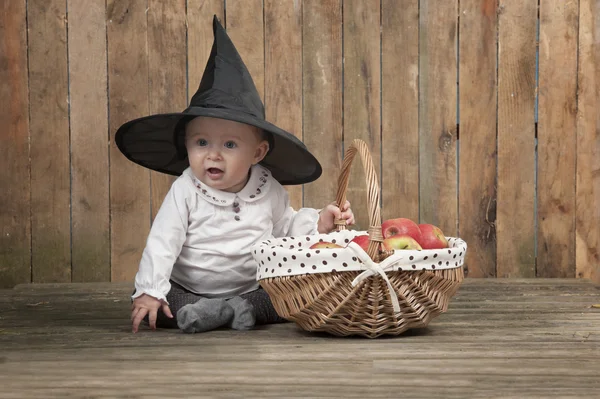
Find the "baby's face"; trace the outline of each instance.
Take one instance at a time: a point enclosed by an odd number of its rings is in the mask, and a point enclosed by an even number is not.
[[[245,124],[221,119],[205,117],[197,117],[186,125],[186,147],[191,170],[198,179],[205,184],[216,189],[229,192],[238,192],[244,187],[248,179],[248,173],[251,166],[261,161],[268,151],[268,142],[262,139],[259,129]]]

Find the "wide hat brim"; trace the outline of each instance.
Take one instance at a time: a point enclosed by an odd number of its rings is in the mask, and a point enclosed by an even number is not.
[[[282,185],[294,185],[308,183],[318,179],[322,172],[321,165],[300,140],[290,133],[264,120],[245,113],[234,110],[219,108],[188,107],[184,112],[157,114],[132,120],[122,125],[116,133],[115,138],[116,145],[126,158],[135,163],[150,169],[167,174],[179,176],[189,165],[187,156],[181,154],[177,147],[176,130],[184,123],[198,116],[210,117],[230,120],[255,126],[269,133],[272,138],[271,144],[273,148],[260,163],[271,171],[273,177]]]

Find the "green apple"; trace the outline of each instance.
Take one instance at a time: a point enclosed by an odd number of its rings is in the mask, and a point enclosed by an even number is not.
[[[421,250],[422,248],[416,240],[410,236],[406,235],[395,235],[384,239],[383,244],[383,248],[388,251],[395,250]]]

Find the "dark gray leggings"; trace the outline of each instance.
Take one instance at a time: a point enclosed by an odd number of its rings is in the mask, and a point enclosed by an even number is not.
[[[169,303],[169,307],[174,317],[173,319],[169,318],[159,309],[157,317],[157,328],[178,328],[177,324],[176,315],[180,308],[188,304],[192,304],[203,298],[202,296],[195,294],[171,280],[171,289],[165,297]],[[276,312],[270,298],[264,289],[259,288],[256,290],[240,295],[244,299],[248,300],[254,307],[256,323],[258,325],[281,323],[288,321],[279,316]],[[143,319],[148,323],[148,315]]]

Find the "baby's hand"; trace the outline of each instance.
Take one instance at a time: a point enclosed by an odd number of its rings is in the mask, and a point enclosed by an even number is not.
[[[318,224],[318,232],[322,234],[328,233],[335,229],[334,219],[338,219],[342,219],[346,221],[346,225],[350,225],[354,224],[354,216],[352,211],[350,208],[350,202],[346,200],[341,209],[334,204],[336,203],[331,203],[321,210],[319,217]]]
[[[131,315],[132,323],[132,332],[136,333],[141,322],[148,313],[149,317],[149,322],[150,326],[154,331],[156,328],[156,322],[158,309],[162,307],[162,311],[170,318],[174,318],[167,303],[160,300],[149,295],[144,294],[134,299],[132,306],[132,311]]]

